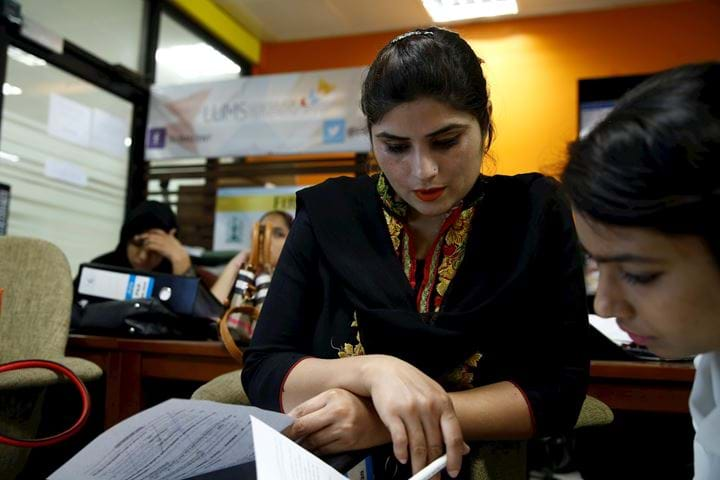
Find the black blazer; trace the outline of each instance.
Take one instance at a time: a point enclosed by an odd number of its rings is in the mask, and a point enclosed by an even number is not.
[[[473,387],[506,380],[518,386],[528,399],[537,436],[572,429],[587,389],[589,362],[586,351],[587,319],[581,257],[569,209],[558,193],[556,182],[538,174],[486,177],[475,186],[485,190],[474,216],[464,259],[444,298],[440,313],[418,314],[413,291],[393,249],[376,187],[377,178],[340,178],[297,192],[298,213],[280,258],[250,347],[246,350],[242,381],[251,402],[257,406],[279,411],[283,381],[292,367],[303,357],[336,358],[345,343],[356,344],[358,332],[366,353],[388,353],[410,362],[437,380],[475,353],[483,354],[474,371]],[[351,326],[356,317],[358,328]]]

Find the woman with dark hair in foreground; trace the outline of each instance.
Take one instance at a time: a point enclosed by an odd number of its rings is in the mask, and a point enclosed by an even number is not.
[[[563,175],[563,183],[572,201],[579,237],[586,250],[599,264],[600,277],[595,302],[595,311],[602,316],[616,317],[619,327],[627,332],[635,343],[645,345],[656,354],[670,359],[699,354],[696,360],[697,372],[689,404],[695,428],[695,479],[700,480],[720,479],[720,265],[720,62],[679,67],[652,77],[624,96],[605,120],[569,148],[569,162]]]
[[[486,177],[480,174],[482,161],[492,141],[491,109],[481,62],[472,49],[457,33],[432,27],[399,36],[381,50],[364,80],[362,102],[375,155],[382,172],[378,177],[338,178],[298,192],[297,216],[282,253],[250,347],[246,351],[242,382],[253,405],[289,412],[296,420],[289,435],[317,453],[326,454],[392,444],[373,458],[381,478],[406,478],[445,452],[450,476],[458,476],[467,442],[474,446],[466,467],[485,440],[521,439],[572,429],[584,399],[589,365],[583,342],[587,327],[581,258],[569,210],[559,198],[555,182],[537,174]],[[503,471],[503,478],[524,478],[523,464],[517,464],[515,472]],[[472,468],[461,469],[466,477]]]

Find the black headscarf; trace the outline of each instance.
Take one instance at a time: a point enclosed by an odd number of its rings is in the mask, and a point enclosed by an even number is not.
[[[160,229],[167,232],[177,228],[177,219],[170,207],[160,202],[145,200],[131,211],[122,227],[119,242],[114,251],[102,255],[94,259],[92,263],[98,263],[127,268],[133,268],[127,257],[127,244],[134,236],[145,232],[151,229]],[[171,262],[167,259],[163,259],[161,263],[153,270],[157,272],[172,273],[173,269]]]

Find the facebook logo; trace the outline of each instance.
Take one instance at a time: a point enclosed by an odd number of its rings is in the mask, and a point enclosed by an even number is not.
[[[148,148],[164,148],[166,139],[166,128],[151,128],[148,133],[148,137],[147,144]]]
[[[339,118],[341,119],[334,119],[326,120],[323,125],[323,144],[343,143],[345,140],[345,134],[346,128],[345,119]]]

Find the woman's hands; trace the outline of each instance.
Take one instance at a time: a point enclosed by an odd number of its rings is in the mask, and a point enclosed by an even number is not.
[[[297,363],[285,384],[282,402],[290,410],[290,414],[297,419],[289,434],[294,439],[302,438],[306,447],[324,454],[346,450],[367,448],[392,441],[394,454],[401,463],[410,462],[414,473],[445,452],[448,456],[448,473],[455,477],[460,469],[463,455],[470,451],[463,441],[461,428],[450,397],[439,384],[410,364],[394,357],[374,354],[333,360],[307,358]]]
[[[362,369],[364,382],[367,386],[378,416],[390,432],[395,456],[402,463],[406,463],[409,455],[413,473],[417,472],[446,451],[448,458],[447,472],[454,478],[459,473],[463,455],[469,452],[469,448],[464,442],[459,421],[455,413],[452,402],[448,394],[438,383],[410,364],[394,357],[382,355],[366,356],[367,360]]]
[[[357,395],[341,388],[332,388],[310,399],[290,411],[289,415],[296,419],[287,434],[292,440],[300,440],[300,444],[317,454],[322,455],[369,448],[390,442],[390,434],[376,413],[371,400]]]
[[[173,274],[177,275],[181,275],[187,272],[191,266],[190,258],[187,252],[175,235],[175,228],[167,232],[161,229],[152,229],[133,237],[133,241],[141,242],[144,249],[154,252],[169,260],[172,264],[173,268]]]

